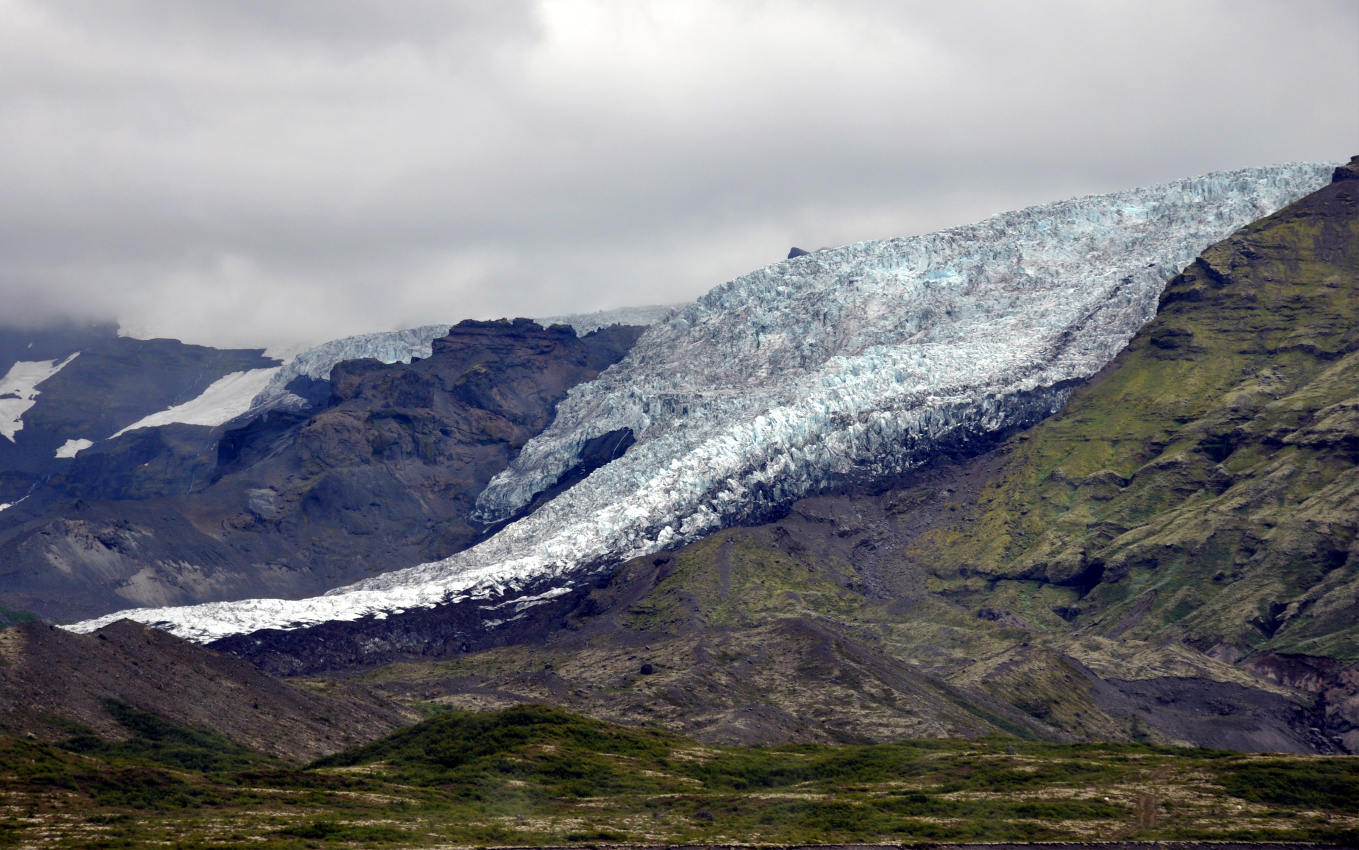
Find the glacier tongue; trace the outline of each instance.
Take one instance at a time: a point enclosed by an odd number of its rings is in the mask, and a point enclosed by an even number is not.
[[[918,442],[956,424],[965,407],[986,427],[1006,426],[1006,397],[1088,376],[1102,367],[1153,314],[1163,284],[1213,241],[1326,183],[1329,165],[1292,165],[1208,175],[1153,188],[1079,199],[997,215],[980,223],[919,237],[861,243],[786,260],[724,284],[643,336],[626,359],[592,383],[573,390],[549,428],[526,446],[511,467],[496,477],[478,499],[478,517],[490,523],[511,516],[576,463],[576,454],[588,438],[630,427],[637,441],[626,457],[597,472],[550,512],[608,511],[613,502],[647,506],[656,527],[636,530],[644,537],[670,526],[685,540],[695,536],[674,522],[712,529],[715,520],[748,507],[750,487],[775,488],[787,499],[856,471],[873,476],[913,466]]]
[[[274,407],[305,408],[306,402],[288,390],[289,383],[299,378],[328,379],[333,367],[342,361],[366,358],[377,359],[384,363],[409,362],[413,357],[426,358],[431,355],[433,340],[448,334],[451,324],[438,324],[394,331],[363,334],[333,340],[300,352],[290,358],[254,397],[250,404],[252,410],[259,411]]]
[[[75,626],[86,631],[125,615],[201,641],[266,628],[288,628],[488,595],[684,543],[833,483],[897,473],[923,462],[935,449],[1039,418],[1061,406],[1071,383],[1100,370],[1154,313],[1161,287],[1209,244],[1327,183],[1332,165],[1296,164],[1207,175],[1161,186],[1034,207],[928,235],[851,245],[785,260],[728,282],[646,332],[624,361],[568,394],[554,420],[479,497],[478,513],[488,523],[510,517],[572,468],[587,439],[629,427],[637,440],[627,453],[478,546],[441,561],[384,574],[306,601],[259,600],[123,612]]]

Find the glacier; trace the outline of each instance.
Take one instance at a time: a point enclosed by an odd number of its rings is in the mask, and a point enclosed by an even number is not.
[[[544,317],[537,317],[532,320],[546,328],[556,323],[571,326],[578,336],[583,336],[596,330],[614,325],[651,326],[668,318],[686,304],[667,304],[616,308],[583,313],[577,313]]]
[[[1153,314],[1163,285],[1209,245],[1327,183],[1333,164],[1289,164],[1213,174],[1158,186],[1031,207],[928,235],[858,243],[781,261],[726,283],[649,328],[624,360],[567,395],[551,424],[479,495],[477,513],[487,524],[511,518],[576,464],[580,450],[590,438],[627,427],[637,439],[628,452],[482,543],[441,561],[386,573],[308,600],[261,599],[120,612],[70,627],[85,632],[126,616],[201,642],[271,627],[285,629],[495,596],[556,580],[564,586],[612,563],[692,541],[721,527],[761,516],[819,488],[899,474],[927,460],[933,452],[1036,420],[1060,408],[1074,383],[1100,370]]]
[[[362,334],[329,341],[297,353],[272,375],[266,385],[255,394],[249,406],[249,413],[258,413],[271,408],[306,408],[307,402],[287,389],[289,384],[300,378],[319,380],[329,379],[332,368],[341,361],[370,358],[386,363],[410,362],[412,358],[426,358],[431,355],[433,340],[447,334],[452,324],[434,324],[395,331]]]

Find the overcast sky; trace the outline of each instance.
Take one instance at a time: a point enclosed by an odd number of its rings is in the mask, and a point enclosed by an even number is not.
[[[783,257],[791,245],[813,248],[934,230],[1030,204],[1160,182],[1210,171],[1296,160],[1341,160],[1359,152],[1359,1],[1122,2],[804,2],[412,0],[0,0],[0,322],[116,318],[134,332],[218,345],[267,345],[469,318],[552,314],[690,300],[724,280]]]

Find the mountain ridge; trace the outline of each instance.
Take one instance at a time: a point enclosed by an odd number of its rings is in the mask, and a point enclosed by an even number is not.
[[[937,439],[918,467],[836,479],[834,485],[755,493],[775,508],[726,514],[748,521],[670,549],[602,563],[567,577],[547,571],[433,604],[383,578],[354,590],[379,602],[358,615],[296,628],[242,630],[210,644],[277,673],[359,678],[408,706],[482,708],[542,700],[611,720],[658,723],[713,742],[868,741],[904,736],[1014,735],[1047,740],[1113,739],[1294,752],[1345,752],[1359,747],[1359,669],[1353,649],[1354,545],[1359,518],[1354,496],[1356,375],[1359,223],[1353,180],[1340,168],[1334,182],[1198,252],[1158,292],[1156,316],[1087,382],[1071,377],[1043,387],[1036,405],[1066,401],[1057,415],[1039,423],[990,417],[986,393],[976,408],[990,425],[953,444]],[[549,464],[541,477],[565,488],[528,518],[539,525],[581,503],[577,490],[628,474],[645,448],[646,421],[604,417],[571,457],[605,465],[576,483]],[[329,392],[339,400],[420,395],[410,376],[431,366],[383,367],[358,361],[335,367]],[[1107,339],[1081,336],[1100,312],[1068,303],[1036,348],[1092,364]],[[1001,311],[961,320],[1014,326],[1019,295],[958,273],[966,297],[1004,301]],[[686,331],[668,325],[652,332],[600,385],[625,385],[640,363],[656,364],[654,338]],[[835,344],[861,346],[873,361],[833,386],[866,389],[884,355],[868,333],[845,332]],[[641,386],[634,399],[648,416],[679,414],[695,400]],[[1136,314],[1138,299],[1116,269],[1108,280],[1120,315]],[[563,397],[567,408],[594,409],[600,386],[578,385]],[[270,456],[268,429],[235,444],[241,456]],[[923,313],[895,321],[934,322],[959,303],[925,299]],[[761,291],[757,277],[720,290],[713,303],[728,309],[735,290]],[[761,437],[777,438],[781,423],[765,411],[753,421]],[[940,400],[930,409],[946,426],[968,421]],[[722,366],[761,378],[760,361],[734,362],[728,351]],[[559,441],[571,416],[540,433],[544,446]],[[604,536],[619,530],[608,514],[587,518]],[[787,346],[761,331],[749,339],[756,348]],[[1091,217],[1130,215],[1125,199]],[[477,378],[475,393],[495,393],[496,380]],[[682,463],[659,483],[685,483]],[[338,607],[350,603],[341,593],[319,598]],[[277,507],[259,494],[258,514]],[[946,323],[928,334],[960,334]]]
[[[54,741],[70,735],[73,723],[115,740],[128,734],[110,703],[128,705],[195,728],[208,729],[253,750],[300,763],[378,738],[412,722],[416,716],[407,709],[359,689],[336,684],[319,691],[271,678],[244,661],[205,649],[127,620],[88,635],[77,635],[42,623],[25,623],[0,632],[0,731]]]

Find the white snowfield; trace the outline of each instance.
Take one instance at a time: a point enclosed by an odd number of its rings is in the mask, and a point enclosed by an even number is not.
[[[248,411],[255,397],[283,367],[272,367],[231,373],[216,380],[194,399],[149,415],[123,428],[111,435],[109,440],[133,430],[175,424],[214,426],[223,424]]]
[[[1033,420],[1060,407],[1070,382],[1098,372],[1151,316],[1164,284],[1211,243],[1327,183],[1333,165],[1293,164],[1213,174],[1156,187],[1033,207],[929,235],[850,245],[776,263],[722,285],[645,333],[627,357],[589,384],[576,387],[559,406],[555,419],[480,496],[479,513],[486,521],[506,517],[570,469],[586,440],[614,429],[631,428],[638,441],[622,456],[480,545],[441,561],[398,570],[307,600],[266,599],[120,612],[71,627],[86,632],[125,616],[201,641],[268,628],[291,628],[482,597],[551,579],[563,586],[597,566],[673,547],[835,482],[898,473],[922,462],[936,445]]]
[[[36,387],[56,374],[78,356],[80,352],[74,352],[63,360],[33,361],[21,361],[14,363],[0,381],[0,434],[15,443],[15,436],[24,426],[22,417],[35,402],[40,392]]]
[[[81,439],[69,439],[61,446],[56,449],[55,454],[55,458],[60,459],[68,459],[73,458],[80,452],[94,445],[92,440],[80,438]]]

